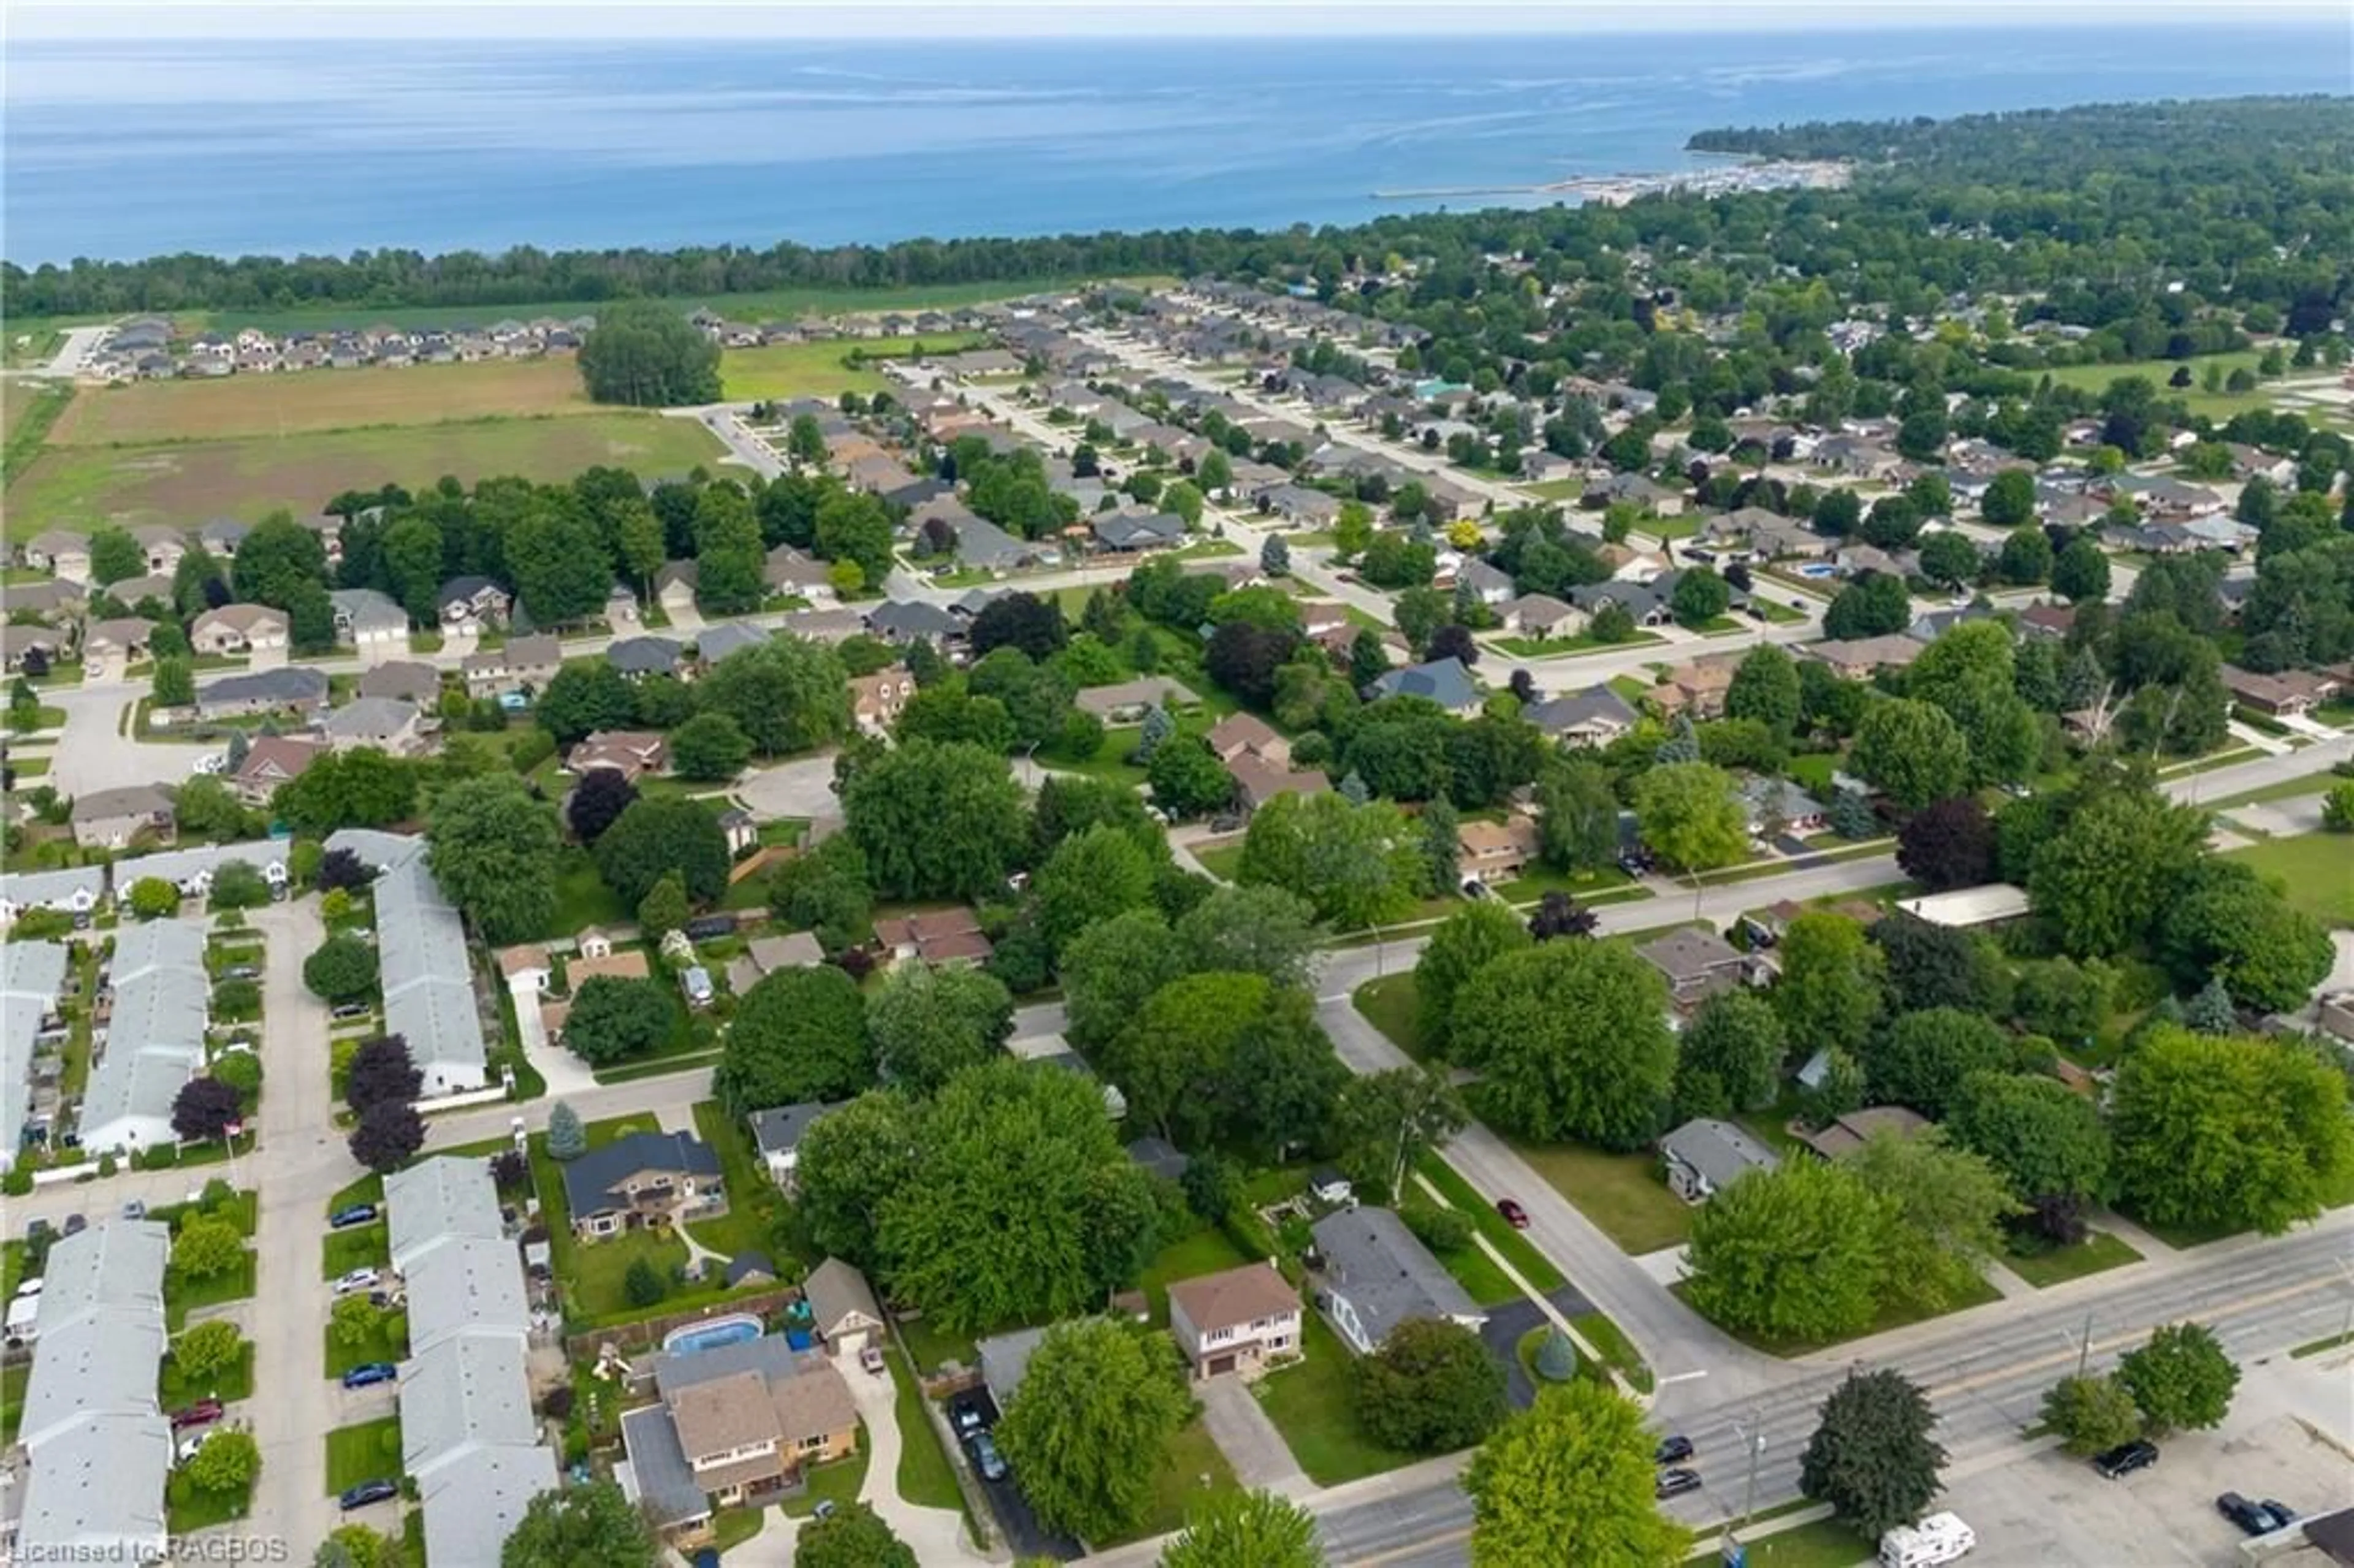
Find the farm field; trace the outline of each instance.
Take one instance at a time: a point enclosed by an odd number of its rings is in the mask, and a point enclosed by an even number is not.
[[[90,529],[108,521],[131,524],[228,515],[251,520],[276,507],[313,513],[336,493],[393,482],[421,488],[448,474],[464,481],[509,473],[542,482],[567,481],[590,466],[611,463],[650,477],[684,471],[721,455],[722,446],[698,423],[648,414],[603,412],[562,418],[504,418],[318,432],[286,437],[44,450],[9,488],[9,509],[18,526]]]
[[[974,334],[939,334],[928,338],[856,339],[769,344],[756,348],[726,350],[721,359],[724,397],[732,401],[811,397],[833,397],[845,391],[870,392],[890,386],[873,360],[912,355],[919,348],[931,353],[953,352],[984,344],[985,338]],[[849,355],[862,350],[870,363],[853,366]]]
[[[120,387],[86,387],[51,433],[49,444],[58,448],[282,436],[366,427],[420,425],[497,418],[597,413],[583,390],[578,366],[569,355],[532,360],[498,360],[474,364],[245,375],[217,380],[145,382]]]
[[[727,317],[758,320],[949,308],[991,302],[1080,283],[1090,280],[1064,278],[865,288],[801,287],[762,291],[679,296],[676,301],[686,310],[707,308]],[[178,312],[174,322],[187,333],[212,330],[232,334],[249,326],[274,334],[386,325],[405,328],[491,323],[499,320],[593,315],[612,301],[574,300],[385,308],[360,303]],[[10,334],[38,333],[68,323],[28,317],[11,323]],[[1136,278],[1128,281],[1169,281]]]

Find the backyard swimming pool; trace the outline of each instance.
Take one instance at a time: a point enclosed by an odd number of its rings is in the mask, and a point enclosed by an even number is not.
[[[1827,579],[1836,576],[1839,570],[1834,564],[1820,562],[1811,562],[1798,565],[1796,568],[1797,576],[1812,579]]]
[[[663,1346],[665,1352],[673,1354],[689,1354],[758,1338],[762,1331],[762,1322],[756,1317],[738,1315],[721,1318],[675,1330],[664,1338]]]

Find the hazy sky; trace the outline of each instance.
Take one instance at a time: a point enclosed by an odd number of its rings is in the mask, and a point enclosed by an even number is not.
[[[2273,19],[2349,23],[2354,12],[2344,0],[1645,0],[1640,3],[1576,4],[1541,0],[1435,6],[1427,0],[1259,0],[1254,5],[1175,5],[1164,0],[1066,0],[1004,5],[976,0],[963,5],[873,0],[854,6],[769,0],[764,3],[683,5],[610,4],[595,0],[516,0],[488,5],[460,0],[421,0],[404,5],[349,5],[325,0],[296,5],[225,5],[211,1],[14,0],[9,32],[16,39],[112,37],[547,37],[551,26],[566,37],[891,37],[1087,35],[1441,35],[1594,31],[1649,32],[1697,28],[1774,32],[1915,26],[2004,26]]]

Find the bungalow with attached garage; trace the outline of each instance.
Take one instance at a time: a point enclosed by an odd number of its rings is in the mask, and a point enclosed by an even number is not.
[[[1543,640],[1564,631],[1573,632],[1587,620],[1585,612],[1551,594],[1532,593],[1506,599],[1497,609],[1499,626],[1504,632]]]
[[[153,575],[170,576],[186,553],[186,541],[179,530],[164,524],[149,524],[132,529],[132,535],[141,546],[145,555],[148,572]]]
[[[175,808],[173,794],[158,785],[138,785],[87,792],[75,798],[69,815],[75,841],[80,847],[121,850],[141,832],[150,832],[167,843],[175,833]]]
[[[1667,981],[1672,1002],[1680,1012],[1688,1012],[1712,994],[1738,989],[1751,981],[1754,960],[1712,931],[1680,927],[1637,948],[1637,954],[1660,972]]]
[[[440,673],[434,666],[417,660],[392,661],[371,667],[358,676],[354,692],[358,698],[391,700],[409,704],[423,711],[434,708],[440,696]]]
[[[443,625],[454,628],[504,625],[512,607],[512,595],[491,579],[479,576],[461,576],[442,584],[437,595],[438,615]]]
[[[1480,704],[1479,690],[1462,661],[1449,657],[1385,673],[1369,685],[1364,694],[1369,702],[1394,695],[1415,695],[1431,700],[1448,712],[1461,714],[1475,710]]]
[[[328,676],[313,666],[292,666],[221,677],[197,687],[196,711],[200,719],[210,720],[282,712],[307,718],[325,708],[329,689]]]
[[[2275,716],[2303,716],[2337,695],[2341,688],[2338,679],[2329,674],[2300,670],[2287,670],[2275,674],[2262,673],[2226,664],[2221,670],[2222,683],[2234,701],[2258,712]]]
[[[415,704],[392,698],[362,697],[328,714],[320,723],[321,731],[332,749],[338,752],[366,747],[404,757],[424,744],[420,726],[423,717]]]
[[[644,775],[663,773],[669,762],[667,737],[659,732],[596,731],[580,741],[566,755],[565,769],[578,778],[585,778],[591,770],[609,769],[621,773],[625,779],[633,782]]]
[[[1261,1261],[1171,1284],[1168,1292],[1171,1333],[1198,1381],[1234,1372],[1249,1381],[1265,1372],[1275,1359],[1298,1356],[1301,1344],[1301,1302],[1298,1291],[1270,1264]]]
[[[1247,750],[1227,759],[1225,767],[1235,786],[1234,803],[1247,815],[1281,795],[1319,795],[1331,788],[1327,775],[1315,769],[1295,770]]]
[[[666,561],[655,573],[652,584],[656,601],[666,614],[675,620],[695,611],[699,589],[699,562],[693,560]]]
[[[25,564],[33,570],[45,570],[56,577],[77,582],[87,582],[92,577],[88,538],[84,535],[53,528],[37,535],[22,546],[19,553]]]
[[[938,647],[963,638],[966,629],[964,623],[941,607],[926,600],[885,601],[864,613],[864,621],[868,631],[885,641],[901,644],[920,639],[931,641]]]
[[[1930,1128],[1931,1122],[1909,1107],[1880,1105],[1844,1114],[1817,1131],[1801,1135],[1807,1146],[1822,1158],[1835,1160],[1855,1152],[1874,1137],[1883,1136],[1904,1139],[1914,1139]]]
[[[1421,1318],[1447,1319],[1477,1330],[1488,1316],[1392,1210],[1360,1206],[1327,1214],[1311,1225],[1318,1303],[1341,1338],[1361,1355],[1377,1351],[1401,1323]]]
[[[111,661],[133,661],[145,658],[156,622],[133,615],[85,622],[80,638],[80,654],[85,664],[93,665]]]
[[[188,640],[191,651],[198,656],[227,656],[286,647],[289,640],[290,620],[281,610],[260,604],[235,604],[205,610],[189,624]]]
[[[1305,528],[1329,528],[1337,521],[1342,502],[1330,493],[1288,482],[1261,488],[1250,498],[1260,512],[1276,514],[1293,525]]]
[[[705,672],[737,652],[767,644],[771,634],[763,627],[742,621],[725,621],[705,627],[695,635],[695,663]]]
[[[0,881],[0,926],[10,925],[27,909],[45,908],[73,916],[93,914],[106,895],[107,870],[102,865],[14,874]]]
[[[250,531],[246,524],[238,520],[222,518],[209,521],[200,525],[196,531],[197,540],[209,554],[223,559],[233,560],[239,546]]]
[[[1501,605],[1514,597],[1515,583],[1511,576],[1483,559],[1474,556],[1464,560],[1455,575],[1458,587],[1469,585],[1483,604],[1492,607]]]
[[[640,680],[652,675],[677,675],[684,665],[684,644],[673,639],[651,635],[622,638],[609,644],[606,656],[609,663],[627,680]]]
[[[1749,832],[1761,837],[1771,828],[1780,832],[1806,834],[1821,832],[1827,825],[1827,807],[1805,789],[1787,779],[1759,777],[1748,780],[1740,788]]]
[[[1881,669],[1901,669],[1910,665],[1925,649],[1925,644],[1905,636],[1893,634],[1846,640],[1829,640],[1809,645],[1802,652],[1819,661],[1845,680],[1865,681]]]
[[[1186,531],[1182,518],[1169,513],[1100,513],[1091,520],[1091,529],[1098,547],[1108,551],[1125,553],[1169,547],[1182,543]]]
[[[1660,1139],[1659,1147],[1670,1189],[1689,1204],[1703,1203],[1752,1170],[1772,1171],[1780,1164],[1779,1156],[1744,1129],[1730,1122],[1714,1118],[1698,1118],[1678,1127]]]
[[[563,1165],[563,1183],[574,1234],[583,1240],[604,1239],[635,1228],[657,1227],[726,1213],[728,1202],[717,1153],[690,1133],[642,1131],[620,1137]]]
[[[780,544],[769,551],[764,562],[763,581],[770,594],[797,596],[817,603],[832,603],[836,596],[828,565],[788,545]]]
[[[977,916],[966,906],[891,917],[875,923],[877,936],[891,946],[894,961],[919,960],[932,967],[979,965],[991,955],[994,947],[981,929]]]
[[[251,740],[245,758],[229,780],[232,789],[245,804],[258,808],[266,805],[278,788],[298,777],[326,749],[319,743],[309,738],[264,736]]]
[[[333,589],[330,594],[337,642],[353,648],[365,657],[397,649],[406,652],[409,621],[405,609],[383,593],[372,588]]]
[[[41,658],[54,663],[63,655],[69,642],[64,632],[44,626],[0,625],[0,668],[16,671],[37,651]]]
[[[1522,717],[1550,737],[1574,746],[1603,746],[1630,732],[1640,718],[1636,709],[1613,688],[1606,684],[1540,701],[1523,709]]]

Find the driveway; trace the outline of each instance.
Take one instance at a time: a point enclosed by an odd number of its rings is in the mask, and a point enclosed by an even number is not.
[[[833,789],[833,757],[827,754],[787,761],[747,774],[733,791],[758,819],[796,818],[816,821],[839,821],[843,808]]]
[[[1548,1324],[1550,1320],[1535,1301],[1522,1298],[1490,1309],[1480,1331],[1480,1338],[1505,1370],[1508,1396],[1515,1409],[1533,1404],[1537,1389],[1521,1361],[1517,1350],[1522,1338],[1533,1329]],[[1565,1286],[1550,1293],[1547,1298],[1564,1317],[1573,1319],[1594,1308],[1574,1287]]]
[[[935,1441],[932,1432],[902,1433],[898,1422],[894,1377],[865,1372],[853,1361],[843,1362],[844,1380],[849,1383],[865,1428],[870,1460],[858,1499],[872,1508],[913,1551],[921,1563],[987,1563],[991,1559],[972,1550],[966,1540],[962,1511],[916,1505],[903,1499],[898,1489],[897,1476],[903,1443]]]
[[[574,1054],[548,1042],[540,1008],[541,995],[527,979],[518,976],[508,982],[517,1024],[519,1041],[530,1064],[544,1078],[548,1095],[560,1097],[597,1087],[592,1070]]]
[[[1196,1386],[1205,1428],[1229,1463],[1237,1480],[1246,1488],[1270,1489],[1296,1499],[1314,1490],[1278,1430],[1266,1414],[1250,1385],[1236,1376],[1214,1377]]]
[[[995,1482],[975,1475],[977,1482],[988,1499],[1004,1543],[1015,1559],[1046,1558],[1061,1562],[1076,1561],[1086,1553],[1076,1540],[1050,1533],[1038,1520],[1011,1475]],[[973,1402],[981,1412],[984,1427],[994,1428],[1000,1418],[999,1411],[985,1388],[962,1396]],[[969,1456],[960,1453],[957,1461],[970,1470]]]

